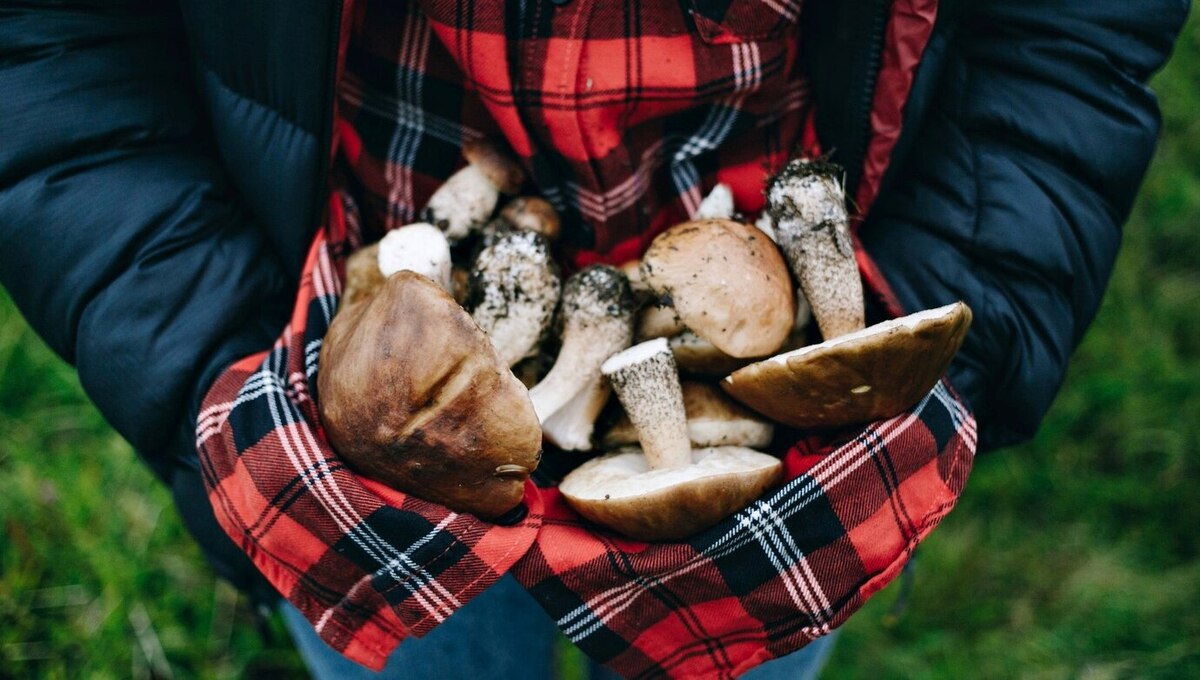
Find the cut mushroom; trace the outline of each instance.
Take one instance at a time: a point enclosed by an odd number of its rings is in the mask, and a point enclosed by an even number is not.
[[[561,291],[561,282],[546,239],[538,233],[513,230],[498,237],[495,243],[481,251],[476,259],[467,305],[474,319],[491,339],[501,360],[511,367],[521,360],[536,354],[539,344],[549,327]]]
[[[602,366],[638,433],[641,450],[612,454],[588,461],[565,477],[559,487],[564,499],[585,518],[640,541],[681,540],[744,508],[782,477],[782,464],[777,458],[744,447],[724,446],[693,450],[688,437],[682,393],[673,357],[664,338],[639,344],[608,359]]]
[[[554,365],[544,379],[529,391],[547,440],[565,450],[591,450],[591,436],[595,421],[607,400],[609,389],[600,372],[601,365],[609,356],[628,347],[632,339],[633,313],[632,296],[625,276],[613,267],[598,265],[580,271],[567,280],[563,290],[561,309],[563,320],[562,345]]]
[[[498,148],[482,139],[464,143],[463,154],[469,164],[451,176],[431,197],[423,214],[424,218],[444,231],[449,240],[456,243],[484,224],[494,211],[501,193],[512,194],[519,190],[525,179],[524,171],[517,163]]]
[[[933,389],[962,343],[972,320],[971,310],[961,302],[882,322],[871,327],[760,361],[733,372],[720,384],[729,394],[748,407],[780,423],[797,427],[838,426],[892,417],[913,406]]]
[[[686,381],[682,383],[682,397],[687,420],[687,434],[692,447],[725,446],[729,445],[761,448],[770,445],[775,428],[771,422],[754,414],[724,395],[719,388],[706,383]],[[612,450],[638,444],[637,432],[627,415],[623,414],[604,436],[601,442],[604,448]]]
[[[448,241],[442,232],[433,225],[425,223],[414,223],[388,232],[379,243],[377,256],[379,269],[383,277],[388,277],[399,271],[413,271],[428,277],[448,292],[452,290],[451,281],[451,255]]]
[[[787,266],[775,245],[753,226],[731,220],[714,219],[689,222],[674,226],[656,238],[643,257],[641,265],[642,278],[658,296],[669,299],[684,324],[727,354],[737,357],[763,357],[777,351],[786,339],[795,321],[794,293]]]
[[[840,167],[831,163],[798,159],[789,162],[783,170],[769,181],[767,191],[768,212],[774,225],[775,237],[812,308],[823,337],[828,340],[864,327],[863,291],[850,234]]]

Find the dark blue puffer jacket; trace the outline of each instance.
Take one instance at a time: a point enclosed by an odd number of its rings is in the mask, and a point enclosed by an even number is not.
[[[108,420],[174,489],[184,518],[211,550],[229,542],[215,529],[196,473],[193,437],[195,408],[212,379],[235,359],[270,345],[286,321],[303,258],[325,201],[341,3],[324,0],[109,2],[65,1],[46,6],[0,1],[0,278],[37,332],[79,371],[84,387]],[[905,309],[917,310],[964,298],[975,311],[975,323],[950,375],[978,414],[984,449],[1031,437],[1061,383],[1069,357],[1096,312],[1118,249],[1121,228],[1153,151],[1158,129],[1157,103],[1144,82],[1164,62],[1188,9],[1187,0],[973,0],[944,0],[904,112],[904,126],[880,194],[860,234]],[[889,0],[806,0],[804,32],[822,142],[848,170],[851,189],[860,176]],[[229,555],[216,561],[228,576],[245,566]]]

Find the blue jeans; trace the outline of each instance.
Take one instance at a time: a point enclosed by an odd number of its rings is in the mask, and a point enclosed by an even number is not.
[[[510,576],[505,576],[495,585],[474,599],[423,638],[406,640],[391,655],[384,670],[377,674],[345,658],[321,641],[311,626],[296,609],[286,602],[281,607],[282,616],[300,654],[316,680],[402,679],[407,680],[439,680],[499,678],[550,679],[557,677],[554,652],[559,636],[556,626],[525,590]],[[836,630],[792,655],[765,663],[742,676],[747,680],[814,680],[832,650]],[[593,680],[619,677],[599,666],[589,668]]]

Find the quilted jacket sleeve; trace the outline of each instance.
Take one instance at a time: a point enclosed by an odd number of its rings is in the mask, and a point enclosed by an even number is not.
[[[234,358],[269,346],[285,322],[290,296],[281,268],[265,246],[264,238],[232,191],[205,138],[191,90],[176,16],[163,8],[171,3],[59,3],[49,6],[0,2],[0,255],[0,279],[33,327],[57,353],[77,366],[83,387],[112,425],[163,474],[172,454],[194,449],[191,418],[203,387]]]
[[[940,73],[926,79],[935,90],[901,164],[894,166],[884,192],[861,232],[864,243],[906,309],[918,310],[962,298],[973,307],[976,322],[951,372],[951,380],[972,404],[981,425],[981,450],[1014,443],[1032,436],[1062,382],[1070,355],[1096,313],[1115,261],[1123,224],[1153,152],[1159,128],[1158,106],[1145,81],[1164,63],[1189,6],[1184,0],[1131,3],[1120,0],[988,0],[967,3],[953,30],[929,49],[944,50]]]

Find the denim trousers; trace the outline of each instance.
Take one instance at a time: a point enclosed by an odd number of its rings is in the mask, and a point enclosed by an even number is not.
[[[297,609],[285,602],[281,606],[281,614],[301,656],[316,680],[348,680],[371,679],[436,680],[508,678],[549,680],[557,677],[555,650],[559,643],[559,633],[554,623],[526,591],[510,576],[506,575],[492,587],[474,599],[424,637],[405,640],[392,654],[382,672],[375,673],[343,657],[323,642]],[[742,677],[748,680],[813,680],[829,657],[837,630],[789,656],[773,660],[753,669]],[[590,680],[608,680],[619,677],[608,669],[592,664],[588,669]]]

